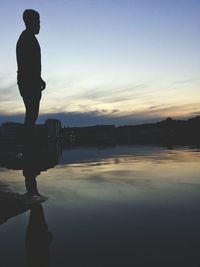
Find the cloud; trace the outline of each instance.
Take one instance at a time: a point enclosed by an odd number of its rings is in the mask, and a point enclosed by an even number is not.
[[[197,110],[199,111],[189,113],[189,115],[194,116],[200,116],[200,110]]]
[[[124,125],[127,124],[137,124],[151,121],[155,121],[158,120],[158,117],[152,119],[149,115],[145,117],[146,113],[144,114],[127,114],[119,116],[115,115],[118,111],[119,110],[108,111],[104,110],[104,113],[100,112],[102,111],[94,110],[94,111],[82,113],[80,112],[73,112],[53,113],[41,114],[38,119],[37,123],[44,123],[45,120],[49,118],[55,119],[59,119],[62,123],[63,125],[68,126],[86,126],[104,124]],[[24,118],[24,114],[20,114],[12,115],[1,114],[0,117],[0,123],[6,122],[10,121],[23,123]]]
[[[1,98],[1,102],[6,101],[13,101],[18,94],[19,96],[19,93],[16,82],[10,82],[7,84],[0,85],[0,92]]]
[[[62,97],[53,90],[53,97],[48,98],[49,92],[46,90],[42,99],[40,114],[38,119],[38,123],[44,123],[45,119],[52,118],[59,119],[65,126],[83,126],[101,124],[114,124],[116,125],[137,124],[161,120],[167,117],[179,118],[199,115],[199,107],[200,103],[192,101],[190,104],[181,104],[180,96],[177,103],[176,98],[170,98],[170,103],[164,99],[168,99],[168,94],[160,100],[159,90],[157,87],[150,89],[150,83],[139,83],[124,87],[120,85],[115,87],[104,89],[97,88],[81,91],[71,90],[72,94],[71,97],[64,95]],[[24,108],[23,103],[20,98],[16,83],[2,78],[0,86],[1,101],[0,112],[0,123],[7,121],[21,122],[22,123],[24,119]],[[187,82],[190,80],[184,80],[181,82]]]
[[[199,109],[199,103],[193,103],[195,104],[175,105],[172,106],[168,105],[159,105],[151,106],[141,110],[135,110],[124,112],[119,109],[95,109],[91,110],[85,109],[84,112],[79,111],[71,112],[54,112],[40,113],[37,123],[44,123],[45,120],[49,118],[58,119],[66,126],[87,126],[103,124],[122,125],[131,125],[136,124],[149,123],[159,121],[164,119],[167,117],[171,117],[175,119],[187,118],[196,116],[200,114]],[[24,119],[24,113],[13,114],[6,114],[0,110],[0,124],[7,121],[20,122],[22,123]]]
[[[174,81],[174,84],[186,84],[194,82],[199,81],[199,78],[187,78],[189,79],[185,79]]]
[[[163,105],[154,105],[156,106],[151,106],[147,109],[151,109],[149,110],[154,109],[155,109],[162,106]]]
[[[94,88],[87,91],[83,94],[79,96],[84,99],[95,100],[105,103],[109,103],[122,102],[129,100],[147,96],[148,95],[154,93],[148,89],[148,93],[147,91],[148,85],[144,83],[140,84],[139,84],[128,87],[112,88],[102,89]]]

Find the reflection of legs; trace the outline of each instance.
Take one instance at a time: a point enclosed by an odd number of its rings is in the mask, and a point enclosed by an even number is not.
[[[49,232],[47,222],[46,224],[44,212],[42,207],[43,206],[39,204],[37,205],[33,205],[30,210],[30,215],[29,224],[27,228],[26,235],[26,251],[27,263],[29,267],[47,267],[51,266],[50,259],[50,245],[53,239],[53,235]]]

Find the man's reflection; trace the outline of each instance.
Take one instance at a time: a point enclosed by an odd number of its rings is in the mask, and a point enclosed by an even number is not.
[[[20,157],[16,157],[15,150],[14,150],[8,155],[14,155],[14,157],[5,157],[2,165],[10,169],[22,169],[23,176],[25,177],[25,182],[26,194],[22,194],[11,192],[0,193],[0,224],[5,222],[9,219],[30,209],[30,215],[29,222],[27,227],[25,244],[27,263],[27,267],[50,267],[50,248],[49,248],[53,238],[51,233],[49,232],[47,222],[46,224],[43,208],[41,204],[43,202],[48,198],[40,195],[37,185],[36,178],[41,172],[53,167],[58,163],[59,155],[53,150],[49,150],[50,147],[40,146],[34,142],[31,143],[27,143],[22,153],[20,153]]]
[[[43,208],[41,204],[35,204],[37,205],[33,205],[30,209],[30,217],[29,222],[26,233],[26,250],[27,266],[30,267],[49,267],[50,265],[50,248],[49,248],[53,238],[51,233],[49,232],[47,222],[46,224]]]

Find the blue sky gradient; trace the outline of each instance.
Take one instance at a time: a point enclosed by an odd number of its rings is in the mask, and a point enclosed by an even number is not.
[[[51,115],[61,119],[65,125],[88,125],[101,123],[128,124],[140,123],[159,120],[169,116],[175,118],[182,118],[195,116],[200,114],[200,54],[199,50],[200,38],[200,1],[194,0],[106,0],[40,1],[20,0],[16,1],[8,0],[0,0],[1,41],[0,88],[1,97],[0,114],[0,122],[7,120],[23,121],[24,107],[16,83],[16,67],[15,48],[17,40],[24,27],[22,16],[24,9],[31,8],[35,9],[41,14],[41,31],[37,37],[40,43],[42,51],[42,76],[47,82],[47,88],[43,94],[39,121]]]

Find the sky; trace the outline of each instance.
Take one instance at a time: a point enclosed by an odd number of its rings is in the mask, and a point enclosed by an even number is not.
[[[41,27],[40,33],[36,36],[40,44],[42,53],[42,78],[46,81],[47,85],[42,97],[38,122],[42,122],[48,118],[60,119],[64,125],[75,126],[102,124],[113,124],[118,125],[148,123],[171,117],[175,119],[181,119],[193,117],[200,115],[200,31],[200,0],[194,0],[55,0],[0,0],[1,47],[0,52],[0,123],[7,121],[23,122],[25,109],[16,82],[16,73],[17,69],[15,52],[17,39],[24,29],[22,14],[25,9],[35,9],[40,13]]]

